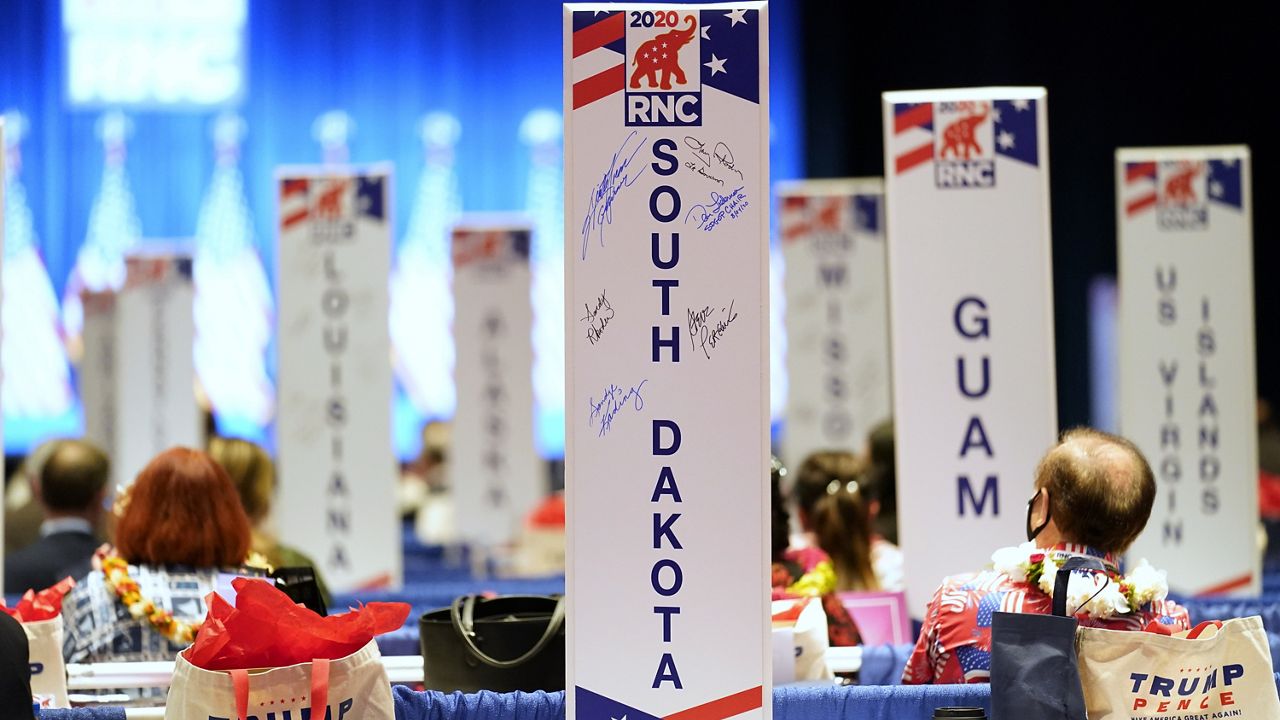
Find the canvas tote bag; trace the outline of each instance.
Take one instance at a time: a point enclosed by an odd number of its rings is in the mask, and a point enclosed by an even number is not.
[[[165,720],[304,720],[394,720],[394,708],[389,681],[375,642],[371,641],[357,652],[337,660],[320,660],[284,667],[256,670],[209,671],[196,667],[186,660],[185,651],[177,656],[165,714]]]
[[[1052,615],[994,612],[992,621],[990,673],[992,720],[1086,720],[1085,708],[1077,666],[1075,642],[1078,623],[1074,617],[1067,616],[1067,593],[1072,572],[1102,572],[1101,562],[1091,558],[1072,557],[1063,564],[1055,577]]]
[[[1255,617],[1203,623],[1191,631],[1170,637],[1153,633],[1080,628],[1077,634],[1077,653],[1089,720],[1169,719],[1191,717],[1273,720],[1280,717],[1280,708],[1267,638],[1261,618]]]
[[[41,707],[56,708],[70,708],[67,695],[67,676],[63,656],[64,625],[63,616],[59,615],[47,620],[23,622],[22,627],[28,639],[30,651],[31,687],[34,701],[39,703]]]

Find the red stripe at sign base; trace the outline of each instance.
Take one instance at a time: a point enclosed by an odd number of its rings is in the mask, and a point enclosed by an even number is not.
[[[1196,594],[1197,597],[1222,594],[1247,587],[1252,581],[1252,574],[1248,574],[1243,576],[1231,579],[1210,587],[1203,589]]]
[[[574,84],[573,89],[573,109],[578,109],[604,97],[620,91],[624,88],[626,77],[625,67],[622,63],[612,68],[608,69]]]
[[[723,720],[762,707],[763,690],[761,685],[741,692],[666,716],[663,720]]]

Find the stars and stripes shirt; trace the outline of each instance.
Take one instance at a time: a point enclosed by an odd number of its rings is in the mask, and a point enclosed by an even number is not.
[[[1025,582],[1018,582],[1001,572],[988,570],[977,573],[950,577],[944,580],[927,607],[922,631],[902,678],[904,684],[974,683],[990,681],[991,626],[994,612],[1052,614],[1052,598],[1040,589]],[[1084,613],[1075,616],[1081,626],[1118,630],[1140,631],[1152,621],[1173,626],[1174,631],[1191,629],[1187,610],[1172,601],[1156,601],[1136,612],[1104,619],[1093,618]],[[1063,550],[1063,554],[1085,554],[1101,558],[1103,553],[1080,547],[1085,551],[1077,553]]]

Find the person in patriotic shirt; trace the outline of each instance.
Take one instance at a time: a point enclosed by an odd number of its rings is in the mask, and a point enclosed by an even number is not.
[[[1167,598],[1165,575],[1142,561],[1126,575],[1120,574],[1119,557],[1146,527],[1157,491],[1153,473],[1138,448],[1125,438],[1085,428],[1068,431],[1040,462],[1035,475],[1035,493],[1028,504],[1026,544],[994,553],[992,569],[945,579],[928,605],[921,634],[903,675],[904,684],[983,682],[989,681],[992,614],[997,611],[1044,614],[1052,613],[1052,585],[1058,567],[1074,554],[1100,559],[1106,573],[1073,573],[1068,588],[1068,610],[1083,626],[1139,631],[1154,621],[1174,631],[1190,629],[1187,611]]]

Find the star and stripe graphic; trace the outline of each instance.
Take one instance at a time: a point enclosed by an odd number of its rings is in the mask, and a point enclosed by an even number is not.
[[[515,259],[525,261],[529,260],[531,238],[529,230],[455,230],[452,237],[451,255],[454,268],[458,269],[481,261],[504,262]]]
[[[691,61],[681,56],[682,66],[690,79],[698,77],[702,86],[717,89],[758,105],[760,94],[760,55],[759,9],[700,10],[698,17],[698,72],[692,72]],[[628,48],[627,11],[574,11],[572,18],[572,108],[576,110],[626,90],[630,56],[643,41],[638,32],[632,39],[634,47]]]
[[[1227,157],[1194,162],[1184,160],[1168,161],[1131,161],[1124,164],[1122,186],[1122,202],[1126,217],[1134,217],[1167,202],[1179,205],[1213,203],[1239,210],[1243,209],[1243,163],[1237,158]],[[1204,173],[1206,177],[1204,197],[1170,199],[1168,186],[1171,179],[1185,172]]]
[[[1039,149],[1037,116],[1040,111],[1037,100],[1028,99],[992,100],[986,110],[993,125],[994,148],[980,148],[980,158],[1001,157],[1038,167]],[[893,166],[895,174],[900,175],[936,159],[942,161],[936,146],[947,128],[939,132],[935,103],[900,103],[893,106]]]
[[[933,159],[934,155],[934,120],[932,103],[905,103],[894,105],[894,125],[895,147],[904,149],[896,153],[894,159],[894,174],[902,174]]]
[[[375,176],[359,176],[355,178],[291,178],[282,180],[279,211],[282,229],[288,229],[311,218],[330,220],[340,219],[348,213],[344,200],[354,179],[355,188],[353,209],[356,216],[385,220],[385,207],[384,178]]]
[[[576,110],[622,90],[626,81],[625,13],[621,11],[574,11],[572,19],[573,24],[572,49],[572,108]]]

